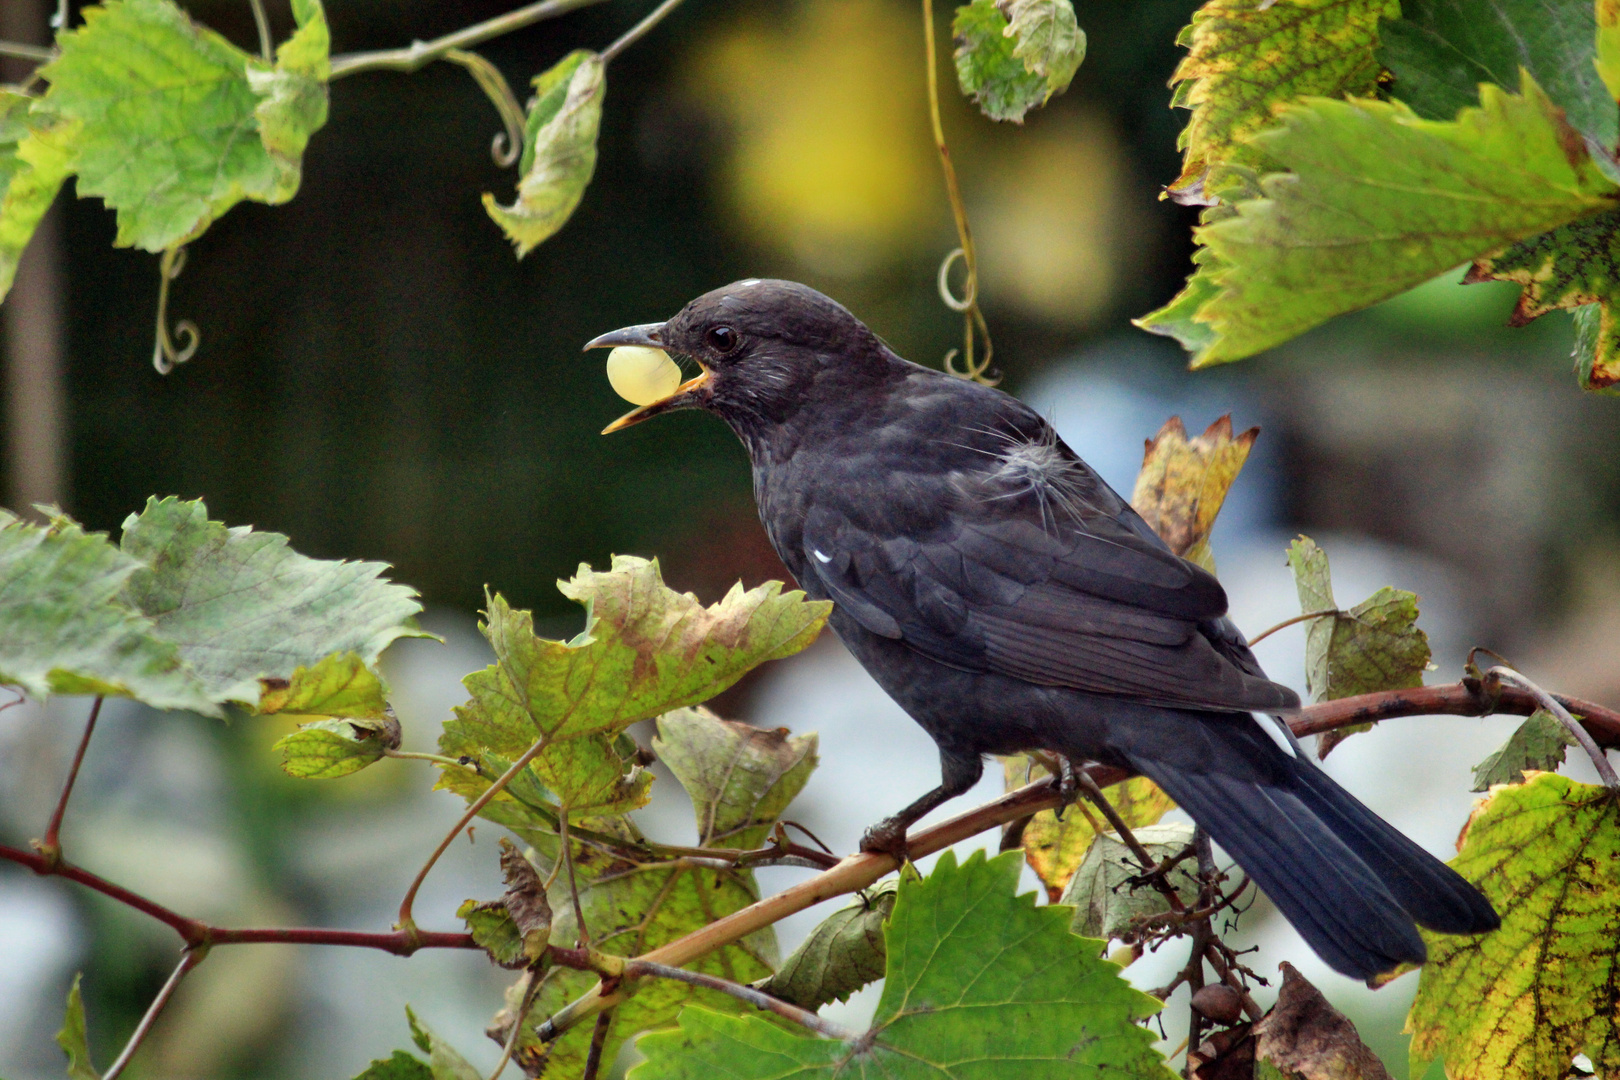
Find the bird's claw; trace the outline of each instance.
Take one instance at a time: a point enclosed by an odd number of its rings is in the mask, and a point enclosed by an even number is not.
[[[906,824],[893,818],[888,818],[872,826],[864,833],[860,843],[860,851],[867,853],[886,854],[895,859],[898,865],[903,866],[910,861],[906,833]]]
[[[1058,773],[1054,778],[1054,786],[1065,806],[1075,801],[1079,792],[1079,784],[1074,765],[1066,755],[1055,755],[1058,767]]]

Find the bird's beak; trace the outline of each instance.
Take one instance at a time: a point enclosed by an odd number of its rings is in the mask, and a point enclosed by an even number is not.
[[[700,375],[681,384],[668,396],[638,408],[622,416],[604,429],[602,434],[610,434],[664,413],[690,407],[697,403],[703,390],[710,383],[711,373],[705,366]],[[593,339],[585,345],[584,349],[625,346],[664,348],[660,333],[664,323],[635,325],[610,332]]]

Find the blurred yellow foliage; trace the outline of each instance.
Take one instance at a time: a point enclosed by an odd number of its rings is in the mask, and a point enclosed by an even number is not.
[[[914,7],[881,0],[821,0],[797,7],[791,17],[778,24],[743,23],[692,53],[682,81],[689,93],[723,119],[737,136],[725,179],[728,196],[750,234],[818,272],[853,277],[914,246],[934,228],[949,224],[942,188],[928,135],[921,33]]]

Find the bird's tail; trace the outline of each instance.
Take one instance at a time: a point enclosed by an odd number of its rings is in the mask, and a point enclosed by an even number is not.
[[[1216,768],[1188,769],[1185,761],[1167,762],[1162,755],[1126,753],[1135,768],[1158,784],[1205,829],[1270,898],[1322,959],[1339,972],[1363,979],[1391,970],[1405,962],[1421,963],[1427,955],[1414,923],[1445,933],[1477,933],[1497,928],[1501,920],[1486,899],[1468,882],[1373,813],[1307,759],[1290,756],[1243,717],[1247,729],[1239,737],[1247,767],[1235,772],[1216,770],[1221,753],[1205,763]]]

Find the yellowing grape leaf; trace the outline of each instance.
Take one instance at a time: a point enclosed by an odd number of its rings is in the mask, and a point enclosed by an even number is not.
[[[39,123],[35,132],[29,129],[29,114],[34,98],[13,90],[0,88],[0,301],[4,298],[13,282],[22,253],[67,176],[71,173],[72,146],[79,128],[78,122]]]
[[[394,639],[425,635],[412,622],[420,607],[413,590],[382,579],[385,564],[312,559],[292,551],[285,536],[209,521],[203,502],[150,498],[144,511],[125,520],[121,550],[143,565],[127,578],[122,598],[153,621],[157,635],[176,644],[186,664],[216,703],[235,702],[250,708],[374,718],[384,715],[382,682],[367,669]]]
[[[1177,201],[1208,202],[1215,196],[1211,170],[1229,164],[1257,166],[1268,164],[1264,151],[1247,141],[1247,137],[1272,125],[1278,107],[1306,95],[1333,97],[1372,95],[1376,90],[1380,67],[1375,56],[1379,20],[1400,18],[1399,0],[1278,0],[1270,5],[1249,0],[1207,0],[1177,41],[1190,50],[1171,77],[1176,89],[1173,105],[1192,109],[1192,115],[1177,144],[1186,153],[1182,173],[1167,190]]]
[[[1314,702],[1380,691],[1421,686],[1423,673],[1429,667],[1431,654],[1426,635],[1417,627],[1418,599],[1414,593],[1385,587],[1348,611],[1338,610],[1334,600],[1327,556],[1313,541],[1303,536],[1289,545],[1288,562],[1294,573],[1302,614],[1329,611],[1336,613],[1306,622],[1306,684]],[[1322,758],[1351,734],[1371,730],[1371,723],[1332,730],[1320,737],[1318,753]]]
[[[1280,110],[1277,127],[1249,137],[1251,146],[1291,173],[1265,177],[1262,197],[1238,202],[1234,212],[1202,225],[1195,234],[1210,252],[1181,297],[1138,322],[1151,331],[1173,335],[1193,351],[1193,367],[1235,360],[1271,347],[1340,314],[1386,299],[1457,265],[1600,210],[1615,208],[1620,189],[1603,174],[1561,112],[1526,74],[1519,95],[1485,84],[1479,108],[1465,109],[1454,122],[1423,120],[1399,102],[1308,98]],[[1187,312],[1187,294],[1202,298],[1195,311]]]
[[[1200,437],[1189,439],[1179,416],[1170,418],[1155,437],[1146,441],[1143,462],[1132,497],[1132,507],[1173,551],[1214,573],[1214,563],[1207,541],[1227,493],[1244,464],[1260,428],[1254,427],[1234,438],[1229,414],[1213,422]]]
[[[84,26],[58,34],[60,56],[39,70],[51,85],[37,112],[48,121],[78,121],[72,162],[79,194],[100,196],[118,213],[118,244],[158,252],[190,240],[242,199],[281,204],[297,193],[302,147],[325,119],[326,26],[319,0],[299,0],[293,5],[299,28],[272,68],[191,19],[172,0],[111,0],[83,9]]]
[[[1598,1077],[1620,1074],[1620,802],[1603,787],[1578,783],[1552,773],[1536,773],[1525,784],[1497,787],[1478,804],[1463,834],[1458,856],[1449,864],[1476,885],[1502,916],[1502,928],[1482,936],[1446,936],[1423,931],[1429,954],[1407,1022],[1413,1076],[1421,1076],[1435,1057],[1443,1057],[1450,1080],[1559,1080],[1571,1074],[1571,1058],[1585,1053]]]
[[[553,916],[542,880],[526,857],[506,837],[499,840],[501,865],[507,889],[502,899],[489,902],[465,901],[456,914],[467,923],[469,932],[495,963],[513,969],[530,966],[544,957],[549,940]]]
[[[656,562],[616,555],[609,571],[597,572],[584,565],[572,580],[558,583],[563,594],[587,607],[587,627],[568,643],[535,636],[531,613],[511,609],[500,596],[491,596],[482,629],[496,651],[497,663],[462,680],[473,697],[446,726],[440,749],[449,756],[478,756],[484,748],[512,761],[541,737],[548,743],[530,768],[569,810],[606,813],[644,802],[645,783],[636,791],[621,790],[626,767],[611,740],[631,723],[705,700],[721,692],[756,665],[797,652],[816,638],[831,608],[827,602],[806,601],[802,592],[782,593],[779,581],[745,591],[738,584],[717,604],[705,608],[693,595],[677,593],[664,585]],[[482,789],[483,783],[458,775],[452,782],[466,786],[463,794]]]
[[[1049,898],[1056,902],[1085,857],[1095,837],[1098,820],[1090,808],[1077,801],[1063,808],[1061,817],[1054,811],[1040,811],[1027,822],[1021,835],[1021,845],[1030,866],[1046,886]],[[1104,789],[1111,803],[1131,829],[1155,824],[1176,804],[1146,777],[1134,777]],[[1002,758],[1006,790],[1012,790],[1051,774],[1025,754]]]
[[[837,911],[817,926],[771,977],[754,985],[773,996],[813,1011],[830,1002],[846,1000],[849,995],[884,975],[886,951],[883,929],[894,907],[898,889],[898,878],[892,878],[858,894],[855,902]],[[901,872],[916,874],[910,866]]]
[[[1620,99],[1620,0],[1596,0],[1595,7],[1597,26],[1595,67],[1611,99]]]
[[[1470,283],[1488,280],[1509,280],[1525,287],[1509,319],[1509,326],[1521,326],[1553,309],[1573,310],[1587,304],[1598,305],[1591,314],[1596,333],[1579,342],[1576,350],[1584,388],[1603,390],[1620,387],[1620,328],[1617,324],[1616,304],[1620,299],[1620,210],[1609,210],[1585,216],[1476,260],[1464,280]]]
[[[675,710],[660,717],[653,748],[659,760],[670,769],[692,799],[701,846],[751,849],[762,843],[773,824],[804,785],[817,763],[815,734],[794,738],[785,728],[765,729],[721,719],[703,707]]]
[[[926,880],[903,881],[887,929],[886,983],[870,1030],[853,1041],[806,1036],[750,1015],[726,1016],[701,1006],[683,1009],[678,1030],[645,1035],[636,1046],[648,1059],[630,1071],[631,1080],[765,1080],[771,1078],[861,1077],[894,1080],[949,1077],[1025,1078],[1085,1075],[1167,1080],[1171,1075],[1152,1045],[1153,1036],[1136,1022],[1158,1011],[1161,1003],[1125,983],[1117,966],[1097,956],[1102,943],[1069,933],[1065,908],[1033,905],[1033,895],[1015,896],[1019,865],[1013,852],[988,860],[978,851],[960,866],[947,850]]]
[[[561,229],[580,203],[593,174],[597,156],[597,141],[605,93],[605,67],[597,53],[576,49],[551,69],[533,79],[535,95],[528,105],[525,150],[520,162],[521,177],[515,203],[504,207],[488,192],[483,197],[484,208],[512,241],[520,259]]]

